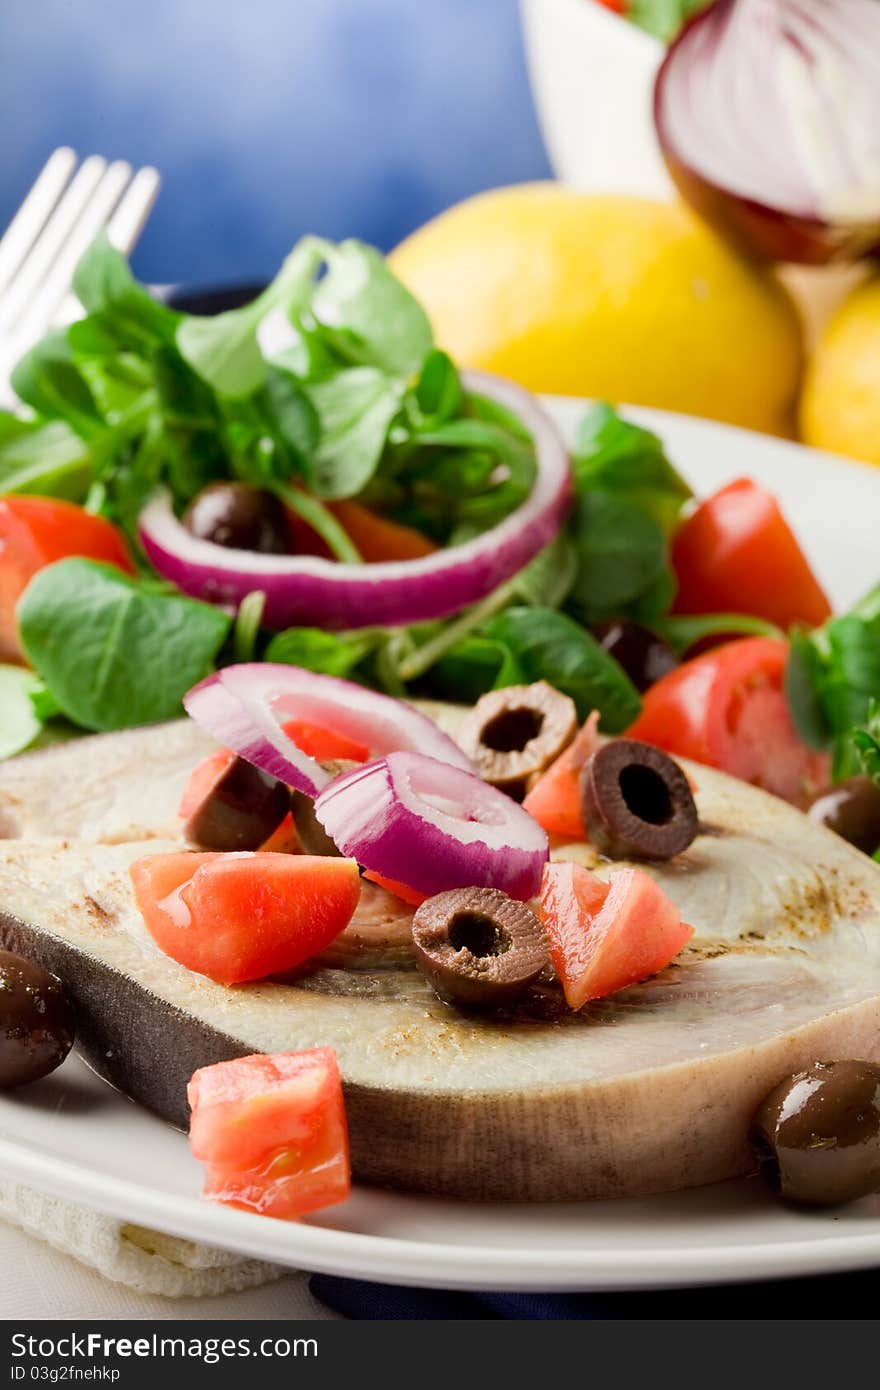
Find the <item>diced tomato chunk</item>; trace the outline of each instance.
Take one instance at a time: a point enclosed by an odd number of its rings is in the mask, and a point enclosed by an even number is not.
[[[580,774],[585,762],[599,746],[598,713],[593,711],[573,741],[542,775],[524,799],[523,806],[547,832],[573,839],[585,839],[581,813]]]
[[[364,870],[362,876],[403,901],[413,906],[419,906],[430,896],[420,892],[397,880],[391,879],[369,870]]]
[[[749,478],[738,478],[702,502],[676,533],[672,547],[672,561],[678,583],[674,611],[684,614],[733,612],[757,616],[786,629],[796,622],[819,627],[830,615],[831,607],[774,496]]]
[[[191,773],[183,793],[178,810],[179,818],[189,819],[203,802],[220,776],[231,764],[236,756],[232,751],[221,748],[208,755],[198,763]]]
[[[319,761],[334,760],[347,760],[365,763],[371,753],[368,747],[337,731],[299,719],[290,719],[282,723],[281,728],[287,735],[303,752]]]
[[[599,999],[652,976],[665,968],[691,937],[694,929],[682,922],[679,911],[655,881],[642,870],[627,867],[614,873],[607,884],[576,863],[551,863],[545,868],[539,910],[548,940],[552,962],[570,1008],[577,1010],[590,1000]]]
[[[204,1194],[216,1201],[283,1219],[295,1219],[311,1211],[343,1201],[349,1196],[351,1180],[347,1126],[338,1063],[333,1049],[321,1048],[301,1052],[246,1056],[203,1068],[194,1074],[187,1089],[191,1112],[190,1143],[194,1156],[206,1164]]]
[[[80,556],[112,564],[127,574],[133,574],[135,570],[123,537],[110,522],[66,501],[32,495],[11,495],[0,498],[0,660],[22,660],[14,607],[29,581],[40,569],[63,558]]]
[[[134,862],[130,868],[137,904],[157,945],[181,965],[228,985],[285,973],[320,952],[347,926],[358,904],[360,888],[357,864],[351,859],[260,852],[252,853],[178,853],[154,855]]]
[[[803,807],[828,779],[830,762],[825,754],[814,752],[800,740],[793,725],[784,688],[788,643],[778,639],[751,637],[727,643],[677,667],[646,692],[641,714],[627,732],[630,737],[641,739],[675,755],[686,757],[719,769]]]

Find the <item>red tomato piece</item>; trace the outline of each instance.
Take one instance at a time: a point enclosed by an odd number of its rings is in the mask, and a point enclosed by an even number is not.
[[[422,893],[397,880],[391,879],[377,873],[365,869],[362,876],[408,904],[417,907],[427,900],[428,895]]]
[[[137,904],[158,947],[180,964],[227,986],[287,972],[324,949],[348,924],[356,908],[360,890],[358,867],[351,859],[260,852],[252,853],[178,852],[147,857],[130,865]]]
[[[694,929],[682,922],[677,908],[650,876],[636,868],[621,868],[606,884],[580,865],[554,862],[545,868],[539,910],[548,940],[552,962],[570,1008],[577,1010],[590,1000],[601,998],[648,978],[666,967],[692,936]]]
[[[783,640],[757,637],[733,641],[682,664],[650,688],[644,697],[642,713],[628,731],[628,736],[644,740],[669,752],[714,767],[802,806],[829,780],[828,756],[811,750],[797,737],[783,687],[789,646]]]
[[[194,1156],[206,1164],[205,1194],[216,1201],[283,1219],[293,1219],[348,1198],[351,1180],[347,1125],[338,1065],[333,1049],[320,1048],[296,1053],[246,1056],[199,1069],[187,1086],[191,1111],[190,1143]]]
[[[208,755],[198,763],[190,775],[179,805],[178,814],[181,819],[188,819],[195,812],[205,799],[220,776],[232,762],[236,756],[232,751],[221,748]]]
[[[581,817],[580,774],[584,764],[599,745],[598,724],[598,713],[593,711],[574,740],[541,776],[523,800],[523,808],[530,813],[547,832],[573,839],[585,839],[585,834]]]
[[[320,761],[337,759],[364,762],[368,759],[370,751],[368,747],[334,730],[299,719],[290,719],[282,723],[281,727],[290,739],[306,754]]]
[[[16,603],[30,580],[37,571],[58,560],[72,556],[79,556],[110,563],[128,574],[135,574],[135,570],[123,537],[110,522],[66,501],[28,495],[0,497],[0,660],[23,660],[15,617]]]
[[[796,622],[818,627],[831,615],[830,605],[774,496],[752,481],[741,477],[706,499],[680,528],[672,543],[672,563],[679,583],[673,611],[683,614],[731,612],[755,615],[786,629]]]

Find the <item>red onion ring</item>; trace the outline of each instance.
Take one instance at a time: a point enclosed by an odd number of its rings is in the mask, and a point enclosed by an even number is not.
[[[880,250],[880,4],[856,0],[720,0],[690,21],[667,53],[657,75],[654,96],[654,122],[667,167],[682,196],[723,235],[754,256],[813,264],[858,257]]]
[[[540,892],[543,867],[549,857],[548,837],[535,820],[514,801],[473,774],[417,753],[395,752],[336,779],[317,797],[314,813],[341,852],[372,871],[430,896],[454,887],[491,886],[523,901]]]
[[[140,541],[153,567],[187,594],[216,603],[237,606],[248,593],[261,589],[266,596],[263,620],[270,629],[313,624],[335,629],[382,625],[401,625],[444,617],[484,597],[522,568],[555,537],[567,512],[571,491],[571,470],[565,445],[556,428],[530,394],[514,384],[471,371],[461,375],[467,390],[485,395],[515,414],[533,437],[537,463],[536,481],[528,498],[495,527],[471,541],[415,560],[349,565],[317,557],[266,555],[224,547],[193,537],[175,517],[167,493],[157,493],[140,515]]]
[[[318,762],[298,748],[279,726],[281,721],[297,718],[332,729],[366,745],[374,755],[405,749],[428,754],[431,758],[469,772],[473,766],[464,751],[430,719],[409,704],[336,677],[317,674],[298,667],[272,663],[248,663],[227,667],[202,681],[185,695],[183,703],[191,718],[224,745],[265,772],[313,798],[332,778]]]

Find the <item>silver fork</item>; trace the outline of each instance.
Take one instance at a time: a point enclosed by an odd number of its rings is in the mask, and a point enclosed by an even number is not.
[[[63,146],[52,153],[0,241],[0,398],[5,405],[16,403],[8,381],[17,360],[50,329],[74,321],[82,312],[71,290],[73,273],[80,257],[101,228],[106,226],[111,243],[127,255],[134,247],[159,190],[160,175],[149,165],[134,171],[129,163],[92,155],[79,163],[75,151]]]

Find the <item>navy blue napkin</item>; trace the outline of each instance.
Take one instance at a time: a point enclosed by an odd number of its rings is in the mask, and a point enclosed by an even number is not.
[[[876,1305],[877,1270],[860,1273],[701,1288],[595,1294],[531,1294],[475,1293],[411,1288],[319,1275],[311,1276],[311,1290],[318,1300],[347,1318],[358,1320],[512,1319],[523,1320],[658,1319],[849,1319],[857,1309]]]

